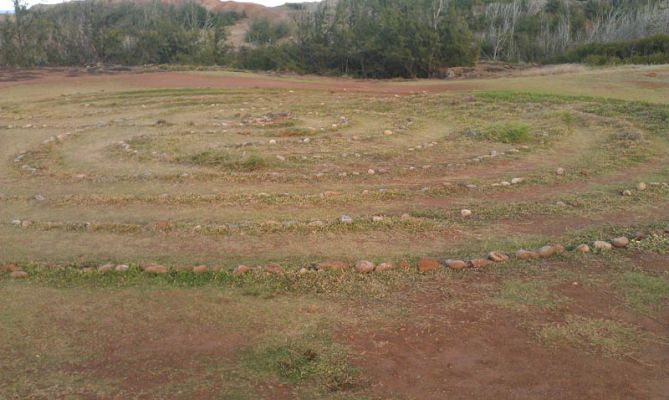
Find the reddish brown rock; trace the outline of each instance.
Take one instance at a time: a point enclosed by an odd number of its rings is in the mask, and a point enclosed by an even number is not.
[[[565,252],[565,247],[560,244],[554,244],[552,246],[556,255],[561,254]]]
[[[233,275],[238,276],[243,275],[247,273],[251,270],[248,266],[244,265],[240,265],[236,267],[233,272]]]
[[[101,273],[106,273],[112,271],[115,267],[115,265],[111,263],[108,263],[99,267],[98,268],[98,272]]]
[[[16,271],[11,272],[10,277],[14,279],[25,279],[29,277],[28,273],[24,271],[20,270],[16,270]]]
[[[362,273],[370,273],[374,271],[375,266],[373,262],[362,260],[364,261],[359,261],[355,264],[355,268],[357,272]]]
[[[3,266],[0,267],[0,271],[5,272],[11,272],[18,271],[19,269],[16,264],[10,263],[12,264],[7,264]]]
[[[509,257],[505,254],[501,252],[495,251],[489,253],[488,258],[491,261],[499,263],[502,262],[508,261]]]
[[[468,267],[471,268],[484,268],[492,264],[492,261],[491,261],[487,259],[473,259],[468,262]]]
[[[376,272],[383,272],[395,269],[395,265],[391,263],[381,263],[373,270]]]
[[[524,250],[518,250],[515,254],[516,258],[520,260],[525,260],[536,259],[540,258],[540,255],[536,252]]]
[[[346,270],[350,269],[351,266],[347,263],[341,261],[331,260],[319,264],[318,266],[318,270],[325,271],[337,271]]]
[[[624,237],[619,237],[612,240],[612,242],[613,246],[619,248],[623,248],[628,246],[630,242],[628,238],[623,236]]]
[[[418,265],[418,271],[421,272],[426,272],[438,270],[441,266],[440,262],[436,259],[430,258],[424,258],[419,260]]]
[[[575,250],[576,252],[583,253],[590,253],[591,251],[590,247],[586,244],[582,244],[578,246],[577,246]]]
[[[280,274],[284,273],[284,270],[280,265],[273,263],[266,265],[264,269],[267,272],[271,274]]]
[[[149,264],[143,268],[144,272],[155,274],[165,274],[169,272],[168,268],[162,265],[156,264]]]
[[[461,260],[456,260],[448,259],[450,260],[446,260],[445,265],[449,268],[455,270],[461,270],[466,268],[468,264],[465,261]]]
[[[207,272],[210,269],[205,265],[201,265],[194,267],[193,270],[194,273],[199,274]]]

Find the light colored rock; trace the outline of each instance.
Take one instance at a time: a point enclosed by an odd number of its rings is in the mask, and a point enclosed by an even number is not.
[[[623,236],[623,237],[614,238],[612,241],[613,246],[619,248],[623,248],[628,246],[630,242],[628,238]]]
[[[355,268],[357,272],[362,273],[370,273],[374,271],[375,267],[374,263],[373,263],[369,261],[362,260],[364,261],[359,261],[355,264]]]
[[[419,272],[428,272],[438,270],[441,266],[440,262],[436,259],[430,258],[423,258],[419,260],[417,267]]]
[[[640,182],[639,184],[638,182],[637,189],[640,191],[644,191],[648,188],[647,187],[646,183],[642,182]]]
[[[125,272],[129,270],[129,266],[124,264],[120,264],[120,265],[115,266],[114,270],[117,272]]]
[[[547,245],[538,250],[537,252],[541,258],[547,258],[551,257],[556,254],[555,253],[555,249],[552,247],[554,246]]]
[[[557,168],[556,173],[557,175],[562,176],[566,174],[566,170],[564,168],[560,167],[561,168]]]
[[[501,252],[497,251],[493,251],[488,254],[488,259],[494,262],[498,263],[507,261],[509,258],[507,255]]]
[[[233,271],[233,275],[238,276],[240,276],[249,273],[251,270],[251,268],[245,265],[238,265]]]
[[[608,251],[612,249],[612,244],[604,241],[595,241],[594,244],[594,248],[600,251]]]
[[[468,218],[472,216],[473,214],[473,212],[471,210],[467,209],[462,209],[461,212],[461,216],[464,218]]]
[[[629,190],[624,190],[622,193],[623,196],[632,196],[632,192]]]
[[[511,181],[512,184],[519,184],[523,182],[524,182],[525,179],[523,178],[513,178]]]
[[[383,272],[395,269],[395,265],[392,263],[385,262],[375,266],[377,267],[373,270],[376,272]]]
[[[499,185],[504,186],[511,186],[511,183],[507,181],[503,181],[499,183],[501,184]]]
[[[384,217],[382,216],[373,216],[372,219],[373,222],[378,222],[376,223],[384,221]]]
[[[373,169],[368,169],[367,173],[370,175],[373,175],[377,172]]]
[[[466,268],[468,264],[465,261],[461,260],[449,259],[445,261],[445,265],[450,269],[457,270],[461,270]]]
[[[17,270],[10,273],[10,277],[14,279],[25,279],[29,277],[29,274],[26,272],[21,270]]]
[[[391,130],[386,130],[382,133],[384,133],[384,135],[388,136],[393,135],[393,131]]]
[[[590,253],[591,251],[590,247],[586,244],[581,244],[575,248],[575,251],[579,253]]]
[[[346,224],[352,224],[353,222],[353,218],[347,215],[342,215],[340,218],[340,222]]]

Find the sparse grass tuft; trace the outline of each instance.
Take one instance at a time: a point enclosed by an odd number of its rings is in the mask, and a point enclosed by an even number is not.
[[[545,309],[551,309],[557,306],[562,299],[550,291],[548,283],[542,280],[523,281],[521,280],[511,280],[504,282],[498,294],[493,298],[493,303],[506,308],[517,309],[523,309],[529,306]]]
[[[578,347],[611,356],[622,356],[631,351],[640,338],[640,333],[637,328],[616,321],[603,319],[592,319],[579,316],[569,315],[564,323],[557,323],[545,325],[538,333],[539,338],[548,344],[555,345],[565,342]]]
[[[664,301],[669,299],[669,282],[665,279],[638,272],[628,272],[623,274],[618,284],[624,294],[625,301],[634,309],[640,311],[647,311],[651,309],[656,308]]]
[[[484,129],[482,137],[488,140],[506,143],[518,144],[531,142],[532,138],[530,134],[530,127],[524,123],[514,122],[509,122],[505,123],[499,123],[493,124]]]
[[[283,381],[296,385],[314,383],[331,391],[340,391],[352,389],[357,384],[357,371],[350,365],[346,348],[333,342],[330,338],[317,334],[311,334],[295,337],[281,338],[269,343],[263,344],[249,350],[244,356],[245,361],[250,369],[258,373],[274,376]]]

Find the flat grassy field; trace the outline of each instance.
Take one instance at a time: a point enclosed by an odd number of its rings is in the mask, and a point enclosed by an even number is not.
[[[604,68],[561,66],[529,70],[485,79],[449,81],[359,81],[346,79],[263,75],[225,71],[93,72],[67,71],[0,71],[0,399],[667,399],[669,383],[669,66]],[[510,254],[510,260],[480,268],[418,272],[416,265],[424,258],[476,260],[493,251]],[[397,266],[386,272],[314,271],[316,264],[334,260],[353,265],[360,259]],[[547,244],[561,244],[568,250],[551,258],[523,260],[513,256],[519,249],[536,250]],[[632,239],[629,246],[597,251],[593,242],[622,236]],[[165,275],[142,272],[150,263],[166,266]],[[127,271],[98,271],[102,265],[128,265]],[[278,264],[283,272],[273,275],[256,266]],[[253,270],[243,275],[231,273],[240,264]],[[587,243],[594,251],[581,254],[573,249]],[[28,278],[16,279],[9,273],[24,270]]]

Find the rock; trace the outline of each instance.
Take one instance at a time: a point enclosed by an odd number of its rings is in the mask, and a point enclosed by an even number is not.
[[[520,260],[525,260],[536,259],[540,258],[540,255],[536,252],[524,250],[520,249],[522,250],[518,250],[515,254],[516,258]]]
[[[411,269],[411,265],[409,261],[405,260],[403,260],[399,263],[399,267],[404,270],[408,270]]]
[[[412,219],[411,215],[407,213],[405,213],[401,215],[400,219],[403,221],[408,221]]]
[[[122,265],[117,265],[114,270],[117,272],[125,272],[129,270],[129,266],[128,265],[120,264]]]
[[[565,207],[568,205],[565,202],[561,201],[557,201],[556,204],[556,206],[561,207]]]
[[[377,267],[373,270],[376,272],[383,272],[395,269],[395,265],[391,263],[385,263],[385,262],[375,266]]]
[[[375,267],[374,263],[373,263],[369,261],[359,261],[355,264],[355,268],[357,272],[362,273],[369,273],[374,271]]]
[[[277,144],[277,141],[275,139],[271,139],[270,141],[269,139],[269,144],[272,145]]]
[[[581,244],[575,248],[575,251],[581,253],[587,253],[591,252],[591,251],[590,247],[586,244]]]
[[[511,180],[511,184],[519,184],[523,182],[524,182],[525,179],[523,178],[514,178]]]
[[[624,190],[622,193],[623,196],[632,196],[632,192],[629,190]]]
[[[33,198],[37,201],[44,201],[45,199],[44,195],[38,194]]]
[[[390,130],[386,130],[382,133],[387,136],[393,135],[393,131]]]
[[[29,275],[27,272],[20,270],[15,271],[11,272],[10,277],[14,279],[25,279],[29,277]]]
[[[332,261],[328,261],[318,264],[317,269],[320,271],[339,271],[346,270],[350,269],[350,265],[347,263],[341,261],[331,260]]]
[[[436,259],[430,258],[423,258],[418,261],[418,265],[417,265],[419,273],[420,272],[427,272],[436,270],[440,268],[441,266],[440,262]]]
[[[495,251],[493,251],[488,254],[488,259],[494,262],[498,263],[507,261],[509,258],[507,255],[501,252]]]
[[[101,273],[106,273],[111,271],[114,269],[115,265],[111,263],[108,263],[98,267],[98,272]]]
[[[208,271],[208,267],[205,265],[200,265],[193,268],[193,272],[196,274],[199,274],[204,273]]]
[[[613,246],[617,248],[623,248],[628,246],[630,242],[628,238],[623,236],[623,237],[614,238],[612,241]]]
[[[251,270],[248,266],[244,265],[238,265],[233,271],[233,275],[238,276],[244,275],[245,274],[251,271]]]
[[[267,265],[264,268],[265,271],[271,274],[280,274],[284,273],[284,269],[279,265],[275,263],[271,263]]]
[[[472,216],[473,214],[471,210],[467,209],[462,209],[461,212],[461,216],[464,218],[468,218]]]
[[[372,219],[372,221],[377,223],[380,222],[384,221],[384,217],[382,216],[373,216]]]
[[[144,272],[156,274],[164,274],[168,273],[168,268],[164,266],[156,264],[149,264],[143,268]]]
[[[301,274],[305,274],[309,272],[309,269],[303,267],[303,269],[302,267],[299,271],[298,270],[299,274],[303,275]]]
[[[640,182],[639,184],[638,182],[637,189],[640,191],[644,191],[648,188],[647,187],[646,183],[642,182]]]
[[[367,173],[370,175],[374,175],[376,173],[374,169],[368,169]]]
[[[557,168],[556,173],[557,175],[562,176],[566,174],[566,170],[564,168],[560,167],[561,168]]]
[[[541,258],[547,258],[551,257],[555,254],[555,250],[553,246],[547,245],[538,250],[537,252]]]
[[[555,252],[555,254],[561,254],[565,252],[565,247],[560,244],[559,244],[552,245],[552,246]]]
[[[313,221],[308,224],[309,227],[324,227],[325,225],[323,221],[317,220],[315,221]]]
[[[461,260],[456,260],[450,259],[445,261],[445,265],[449,268],[455,270],[461,270],[466,268],[468,264],[465,261]]]
[[[491,261],[487,259],[473,259],[469,261],[468,260],[467,266],[470,268],[483,268],[492,264],[492,261]]]
[[[342,215],[340,218],[340,222],[346,224],[352,224],[353,222],[353,218],[347,215]]]
[[[18,271],[19,269],[17,265],[12,263],[13,264],[7,264],[3,266],[0,266],[0,271],[5,272],[11,272]]]
[[[608,251],[612,249],[612,244],[604,241],[595,241],[594,244],[594,248],[600,251]]]
[[[22,221],[21,222],[21,227],[24,228],[28,228],[32,226],[33,224],[33,222],[29,220],[24,220]]]

